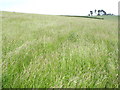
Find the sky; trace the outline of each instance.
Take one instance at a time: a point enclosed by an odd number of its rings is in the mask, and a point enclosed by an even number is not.
[[[116,15],[118,15],[118,1],[120,0],[0,0],[0,11],[7,11],[29,13],[47,14],[54,15],[88,15],[90,11],[94,11],[95,9],[97,10],[102,9],[106,11],[108,13],[112,13]]]

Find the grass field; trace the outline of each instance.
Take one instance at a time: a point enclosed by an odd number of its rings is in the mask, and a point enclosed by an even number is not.
[[[29,14],[10,12],[1,12],[2,22],[2,87],[5,88],[76,88],[118,88],[118,24],[116,16],[108,16],[104,17],[104,20],[86,18],[82,17],[73,17],[55,16],[49,15]]]

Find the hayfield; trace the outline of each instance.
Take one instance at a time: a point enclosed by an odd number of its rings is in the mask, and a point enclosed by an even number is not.
[[[0,17],[2,18],[2,87],[5,88],[117,88],[118,86],[118,27],[117,16],[105,16],[103,20],[89,18],[79,17],[69,17],[50,15],[28,14],[12,12],[0,12],[1,13]]]

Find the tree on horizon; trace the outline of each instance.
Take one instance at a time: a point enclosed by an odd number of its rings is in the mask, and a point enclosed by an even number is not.
[[[90,11],[91,17],[93,15],[93,11]]]
[[[100,16],[100,14],[101,10],[98,10],[98,14],[96,15]]]

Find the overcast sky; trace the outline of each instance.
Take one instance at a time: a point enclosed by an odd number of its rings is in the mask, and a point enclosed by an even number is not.
[[[105,10],[108,13],[112,13],[118,15],[118,1],[120,0],[0,0],[0,10],[3,11],[12,11],[28,13],[34,13],[45,14],[62,15],[88,15],[90,10],[101,9]]]

